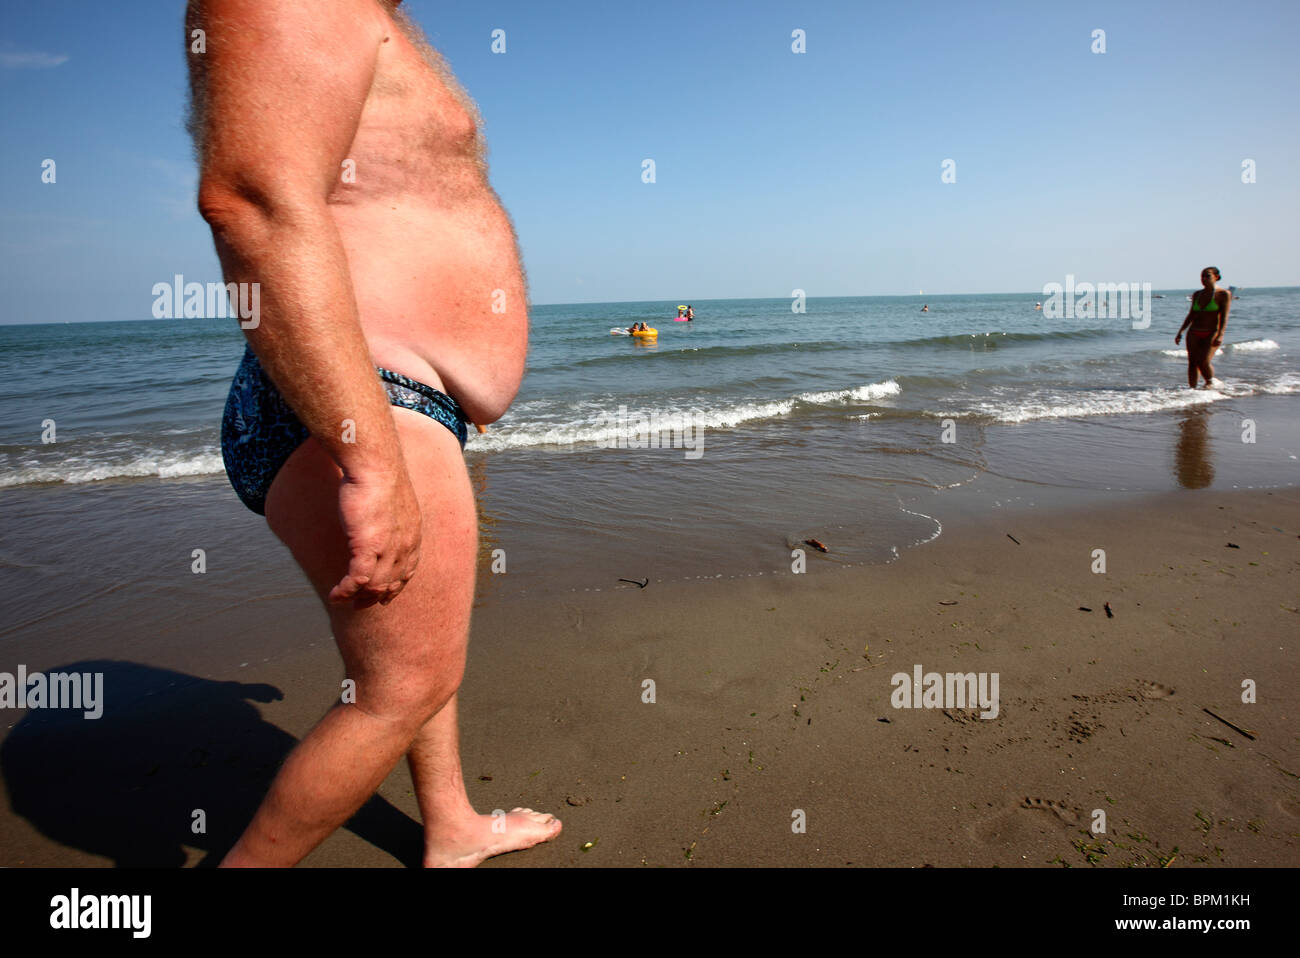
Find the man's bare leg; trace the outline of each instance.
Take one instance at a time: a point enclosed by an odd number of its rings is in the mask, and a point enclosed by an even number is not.
[[[443,849],[426,845],[426,863],[450,858],[471,865],[493,854],[530,846],[558,834],[560,823],[552,817],[532,814],[512,816],[504,835],[492,833],[490,816],[477,816],[469,806],[462,781],[451,787],[449,776],[460,769],[453,697],[463,674],[474,585],[477,532],[473,497],[459,444],[443,426],[407,409],[393,408],[394,421],[420,505],[424,536],[418,573],[390,604],[360,609],[326,603],[348,677],[356,682],[356,704],[335,706],[290,754],[251,824],[223,861],[223,865],[289,866],[299,861],[362,806],[405,752],[413,749],[412,765],[427,833],[447,842]],[[315,439],[308,439],[288,460],[273,483],[266,507],[268,525],[287,545],[323,600],[343,573],[348,552],[338,518],[338,467]]]
[[[554,816],[518,807],[503,816],[481,815],[474,811],[466,794],[459,753],[456,699],[454,695],[446,705],[424,725],[407,755],[424,825],[425,837],[424,866],[429,867],[473,867],[490,856],[527,847],[558,835],[563,825]]]
[[[381,784],[406,747],[406,737],[399,725],[369,716],[349,706],[335,706],[295,748],[282,767],[252,822],[222,861],[222,867],[290,867],[298,863],[325,838],[349,819]]]

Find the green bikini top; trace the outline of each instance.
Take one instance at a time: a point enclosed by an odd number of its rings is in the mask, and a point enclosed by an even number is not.
[[[1217,312],[1220,308],[1218,304],[1214,293],[1213,292],[1207,305],[1203,306],[1198,305],[1194,296],[1191,311],[1198,311]]]

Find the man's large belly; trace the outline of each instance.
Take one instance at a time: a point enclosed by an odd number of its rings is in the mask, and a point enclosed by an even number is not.
[[[375,363],[444,391],[457,400],[474,423],[492,423],[505,412],[517,392],[523,373],[527,347],[527,294],[511,226],[495,199],[489,196],[454,208],[414,205],[405,197],[333,206],[347,256],[361,325]]]

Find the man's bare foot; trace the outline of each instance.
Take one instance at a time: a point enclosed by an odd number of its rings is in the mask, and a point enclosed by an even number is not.
[[[551,839],[558,835],[562,829],[562,823],[552,815],[522,808],[516,808],[504,816],[475,815],[436,836],[427,835],[423,867],[473,867],[490,857],[512,851],[521,850]]]

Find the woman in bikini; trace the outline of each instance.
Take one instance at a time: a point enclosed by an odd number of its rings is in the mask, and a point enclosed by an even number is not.
[[[1196,388],[1198,383],[1198,373],[1205,378],[1205,388],[1209,388],[1214,378],[1214,372],[1211,359],[1216,349],[1221,345],[1231,302],[1231,294],[1228,290],[1216,288],[1221,276],[1217,267],[1208,267],[1200,274],[1203,288],[1194,295],[1189,312],[1175,338],[1176,345],[1181,341],[1183,331],[1187,329],[1188,379],[1190,388]]]

